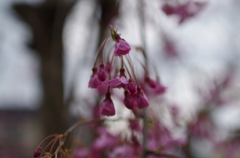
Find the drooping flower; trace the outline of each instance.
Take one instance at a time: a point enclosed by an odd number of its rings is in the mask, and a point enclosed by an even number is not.
[[[95,67],[93,67],[92,70],[93,73],[92,74],[89,81],[88,86],[90,88],[96,88],[102,85],[102,83],[99,79],[97,73],[97,68]]]
[[[110,87],[111,87],[115,88],[120,87],[124,85],[127,85],[128,83],[128,79],[127,81],[126,77],[122,76],[121,77],[117,77],[113,79],[108,81]]]
[[[110,29],[111,35],[113,40],[116,41],[115,46],[114,55],[116,56],[120,56],[128,54],[131,49],[130,45],[123,39],[119,36],[121,35],[117,33],[117,32],[112,25],[110,25]]]
[[[116,56],[120,56],[128,54],[131,49],[130,45],[123,39],[119,39],[116,43],[115,46],[114,55]]]
[[[129,79],[128,90],[131,94],[135,94],[137,91],[137,86],[135,82],[131,79]]]
[[[115,88],[119,88],[123,87],[129,83],[125,75],[125,70],[126,69],[122,68],[120,70],[120,76],[108,81],[109,86]]]
[[[100,70],[98,72],[98,79],[103,82],[104,81],[106,80],[107,74],[104,68],[104,64],[100,64]]]
[[[101,95],[103,95],[107,93],[108,89],[108,81],[105,81],[100,83],[102,84],[97,87],[97,92]]]
[[[138,89],[137,104],[139,109],[144,108],[149,106],[149,102],[147,97],[141,88],[138,88]]]
[[[148,84],[149,85],[149,89],[148,89],[150,93],[152,93],[158,95],[162,94],[166,91],[166,87],[161,84],[157,81],[153,80],[148,77],[146,77],[145,80]]]
[[[109,91],[106,93],[106,96],[102,103],[100,104],[99,111],[100,114],[106,116],[111,116],[115,115],[115,110],[113,102],[111,98],[111,95]]]
[[[130,96],[128,92],[129,91],[125,91],[125,97],[123,101],[124,105],[129,109],[135,109],[133,108],[137,107],[137,102],[135,97],[134,96]]]
[[[159,95],[164,93],[166,91],[166,87],[165,87],[156,81],[152,80],[149,81],[149,85],[152,89],[152,92],[156,94],[160,94]]]

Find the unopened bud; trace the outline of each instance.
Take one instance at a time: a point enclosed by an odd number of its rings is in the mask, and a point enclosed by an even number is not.
[[[41,154],[41,149],[43,149],[39,146],[34,152],[33,157],[39,157]]]

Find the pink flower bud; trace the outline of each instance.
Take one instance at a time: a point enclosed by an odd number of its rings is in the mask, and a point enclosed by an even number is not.
[[[39,147],[34,151],[33,157],[39,157],[41,154],[41,149],[43,148]]]
[[[117,41],[115,45],[114,55],[116,56],[120,56],[128,54],[131,49],[131,48],[127,42],[123,39],[121,39]]]
[[[115,115],[115,110],[114,105],[112,101],[110,92],[107,92],[106,95],[106,97],[100,105],[99,109],[99,113],[102,115],[107,116],[111,116]]]
[[[90,88],[96,88],[102,85],[101,81],[99,80],[97,75],[91,75],[90,80],[88,86]]]

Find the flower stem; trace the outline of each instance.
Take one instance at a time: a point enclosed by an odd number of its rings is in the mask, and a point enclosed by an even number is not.
[[[45,148],[44,149],[42,153],[42,157],[44,153],[49,146],[53,143],[54,146],[55,142],[60,138],[57,137],[55,138],[49,142]],[[51,151],[53,147],[53,145],[50,150],[50,153]]]
[[[105,121],[101,119],[94,119],[90,121],[84,121],[78,122],[72,125],[64,134],[66,136],[73,130],[77,127],[80,126],[88,124],[100,122]]]
[[[97,51],[95,60],[94,61],[94,66],[96,66],[96,63],[100,52],[103,47],[104,49],[104,47],[106,43],[110,38],[112,36],[110,36],[106,38],[101,44]]]
[[[55,137],[59,136],[59,134],[53,134],[48,136],[42,140],[38,147],[42,145],[48,138]]]

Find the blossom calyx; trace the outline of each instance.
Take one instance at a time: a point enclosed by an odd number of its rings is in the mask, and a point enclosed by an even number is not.
[[[111,36],[114,41],[118,41],[122,38],[120,38],[120,34],[117,33],[117,30],[116,32],[114,28],[111,24],[109,27],[110,28]]]

